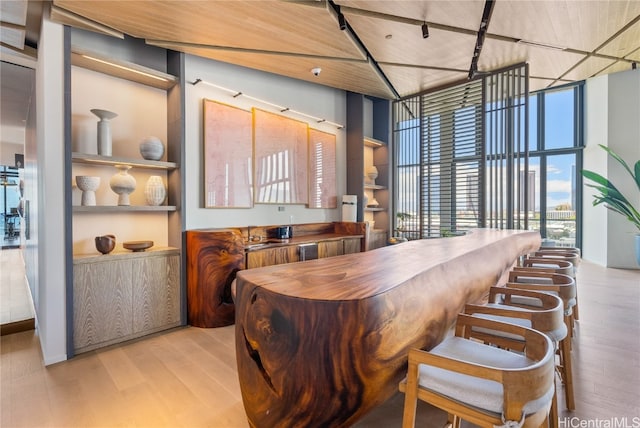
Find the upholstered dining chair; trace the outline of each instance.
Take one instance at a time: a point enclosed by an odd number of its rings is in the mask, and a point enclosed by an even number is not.
[[[506,287],[535,291],[557,295],[563,301],[564,314],[563,319],[569,333],[564,339],[560,340],[560,345],[558,349],[559,359],[558,370],[565,388],[565,400],[567,409],[574,410],[575,406],[571,352],[571,334],[574,323],[572,318],[573,310],[576,304],[576,284],[574,279],[567,275],[553,273],[536,270],[519,270],[515,269],[509,272],[509,278]],[[536,303],[530,299],[520,296],[516,296],[511,299],[519,304],[535,305]]]
[[[534,291],[503,287],[490,287],[488,303],[483,305],[467,304],[464,309],[464,313],[482,318],[515,324],[534,329],[547,335],[551,340],[557,353],[560,342],[567,337],[567,328],[564,322],[564,302],[558,297],[551,294]],[[504,333],[477,328],[474,334],[475,338],[489,344],[493,344],[503,348],[511,345],[511,350],[522,351],[523,343],[508,333]],[[550,415],[550,428],[558,428],[558,420],[557,394],[554,392]],[[518,298],[525,298],[528,304],[518,303]],[[516,340],[517,347],[513,348],[513,340]],[[507,335],[508,341],[504,340],[503,334]]]
[[[538,268],[543,269],[553,269],[554,273],[567,274],[576,280],[576,276],[577,272],[576,265],[580,261],[580,257],[576,254],[567,254],[563,255],[553,254],[543,254],[539,252],[536,252],[523,260],[522,267]],[[578,293],[576,287],[576,303],[572,312],[572,320],[576,320],[579,319]]]
[[[577,251],[568,249],[566,250],[560,250],[540,249],[529,255],[529,257],[538,259],[543,258],[549,258],[568,261],[572,263],[576,272],[579,266],[581,259],[580,253]]]
[[[403,428],[414,427],[416,407],[418,398],[447,412],[453,428],[459,428],[461,418],[483,427],[536,427],[546,424],[554,392],[554,353],[552,341],[544,334],[529,328],[463,314],[458,314],[454,336],[449,337],[429,351],[414,349],[409,350],[407,378],[400,383],[400,390],[405,393]],[[520,341],[525,345],[521,354],[481,343],[473,337],[477,328],[501,331],[512,335]]]

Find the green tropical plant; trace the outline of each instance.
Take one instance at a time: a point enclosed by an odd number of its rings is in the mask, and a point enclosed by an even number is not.
[[[605,207],[624,216],[640,231],[640,213],[626,197],[606,178],[592,171],[586,170],[582,170],[582,176],[596,184],[587,184],[587,186],[596,189],[599,193],[594,195],[593,205],[605,204]],[[640,191],[640,160],[635,163],[633,171],[629,166],[622,158],[606,146],[600,145],[609,155],[623,166],[629,173]]]

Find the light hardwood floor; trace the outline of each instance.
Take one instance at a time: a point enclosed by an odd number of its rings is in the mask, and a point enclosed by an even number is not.
[[[66,362],[43,368],[37,336],[33,331],[1,337],[0,427],[12,427],[247,427],[236,373],[233,326],[215,329],[183,328],[109,348],[84,354]],[[606,269],[586,262],[581,265],[578,276],[581,318],[576,327],[573,354],[577,410],[573,412],[563,411],[564,398],[560,390],[561,428],[638,428],[640,424],[640,271]],[[397,427],[401,426],[403,395],[397,394],[358,423],[357,427]],[[420,403],[417,426],[440,428],[445,420],[444,413]],[[605,425],[623,421],[621,425]]]

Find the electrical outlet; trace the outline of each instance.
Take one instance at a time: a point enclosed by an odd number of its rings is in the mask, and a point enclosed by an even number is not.
[[[278,206],[278,211],[281,212],[285,211],[285,207],[283,206]]]

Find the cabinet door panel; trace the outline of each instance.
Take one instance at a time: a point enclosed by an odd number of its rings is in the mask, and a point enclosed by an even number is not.
[[[284,247],[280,247],[254,251],[247,252],[247,269],[294,262],[299,261],[298,254],[298,246],[286,246]]]
[[[130,260],[93,263],[74,266],[74,347],[78,349],[132,334],[132,283],[131,279],[132,265]]]
[[[349,254],[356,253],[360,252],[361,248],[361,238],[346,238],[343,240],[344,244],[344,254]]]
[[[180,322],[179,293],[179,279],[180,259],[178,255],[171,256],[151,257],[138,259],[133,262],[133,304],[136,309],[133,313],[133,328],[135,333],[156,329]]]
[[[335,241],[324,241],[318,243],[318,257],[320,258],[331,257],[341,255],[345,254],[344,253],[343,243],[342,240],[337,240]]]

